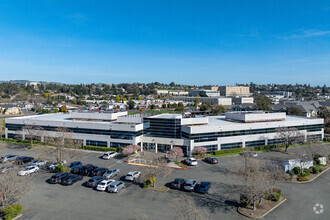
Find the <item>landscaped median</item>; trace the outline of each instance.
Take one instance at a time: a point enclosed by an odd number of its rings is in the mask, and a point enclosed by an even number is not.
[[[16,204],[12,205],[9,205],[3,209],[0,209],[0,214],[1,218],[3,218],[5,220],[9,220],[13,219],[19,215],[22,210],[22,205],[20,204]]]
[[[328,164],[324,166],[320,165],[315,165],[308,169],[303,169],[303,171],[302,172],[300,167],[295,167],[292,171],[288,172],[287,176],[287,180],[290,182],[295,183],[306,183],[314,181],[315,179],[330,169],[330,165]]]
[[[272,199],[262,199],[262,203],[258,204],[254,211],[253,208],[251,206],[245,207],[239,207],[237,211],[241,214],[247,217],[254,218],[261,218],[267,215],[268,214],[284,202],[286,201],[286,198],[284,196],[280,195],[276,198]]]
[[[162,165],[156,165],[145,163],[141,163],[141,160],[139,160],[134,158],[130,158],[123,161],[126,162],[128,164],[143,166],[156,167],[166,167],[174,169],[179,169],[183,170],[188,169],[187,167],[180,162],[176,161],[168,163],[166,166]]]

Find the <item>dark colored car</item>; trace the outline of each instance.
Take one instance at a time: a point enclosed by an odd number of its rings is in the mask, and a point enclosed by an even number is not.
[[[93,171],[91,171],[89,175],[92,176],[102,176],[107,170],[107,168],[98,168],[94,169]]]
[[[81,165],[83,164],[79,161],[74,161],[76,162],[69,163],[71,164],[67,167],[71,169],[70,170],[74,169],[75,168],[83,166]]]
[[[104,178],[100,176],[95,176],[91,178],[87,181],[86,185],[89,187],[96,187],[103,179],[104,181]]]
[[[171,188],[180,189],[182,188],[185,182],[185,180],[181,178],[176,178],[173,182],[172,181]]]
[[[57,183],[61,183],[62,180],[69,175],[71,174],[67,173],[64,173],[60,172],[58,173],[57,173],[51,176],[51,178],[49,180],[50,183],[55,183],[53,184]]]
[[[84,175],[87,176],[94,170],[98,168],[98,167],[91,164],[86,164],[88,165],[83,166],[81,170],[80,171],[80,175]]]
[[[79,181],[81,181],[83,178],[84,177],[80,175],[70,174],[69,175],[62,179],[61,183],[64,185],[71,185],[76,182]]]
[[[72,174],[80,174],[81,173],[81,169],[82,170],[86,167],[84,166],[79,166],[75,167],[70,170]]]
[[[21,156],[23,157],[18,157],[16,161],[17,164],[21,165],[22,164],[29,163],[35,160],[34,159],[33,157]]]
[[[212,157],[208,157],[204,159],[206,160],[205,161],[211,164],[217,164],[218,162],[218,160],[216,158]]]
[[[198,192],[201,193],[207,193],[209,190],[211,186],[211,183],[209,182],[201,182],[201,183],[198,188]]]

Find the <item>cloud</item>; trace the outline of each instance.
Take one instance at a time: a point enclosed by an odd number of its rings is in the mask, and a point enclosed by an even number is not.
[[[310,30],[301,29],[294,31],[280,34],[276,36],[278,37],[285,40],[290,39],[304,38],[315,37],[330,35],[330,30]]]

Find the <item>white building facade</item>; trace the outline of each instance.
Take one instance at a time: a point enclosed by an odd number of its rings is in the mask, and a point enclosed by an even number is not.
[[[27,134],[31,134],[25,129],[42,128],[41,132],[34,132],[39,140],[43,141],[48,137],[56,137],[59,135],[58,128],[65,128],[70,131],[70,137],[76,140],[80,140],[83,145],[90,145],[108,147],[122,147],[133,144],[142,146],[142,150],[160,152],[164,152],[170,150],[176,146],[181,147],[186,155],[190,155],[195,147],[201,146],[207,148],[208,152],[219,150],[278,144],[282,142],[278,137],[278,128],[297,128],[305,137],[305,141],[309,137],[316,137],[320,139],[324,139],[324,123],[323,119],[317,118],[310,118],[294,116],[287,116],[283,113],[261,112],[236,112],[228,113],[224,116],[200,117],[189,117],[179,114],[169,114],[147,115],[139,114],[131,115],[127,115],[127,112],[111,113],[102,113],[74,112],[76,113],[64,114],[60,113],[34,116],[28,116],[6,119],[6,138],[18,138],[25,139]]]

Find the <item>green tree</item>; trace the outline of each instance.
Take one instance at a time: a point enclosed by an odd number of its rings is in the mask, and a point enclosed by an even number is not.
[[[222,105],[216,105],[212,108],[211,112],[214,114],[218,114],[227,112],[226,111],[226,108]]]
[[[132,108],[133,110],[135,105],[134,101],[130,100],[128,102],[128,107],[131,111]]]
[[[293,107],[289,107],[286,109],[286,113],[289,115],[304,116],[304,114],[302,110],[297,107],[291,106]]]
[[[206,103],[207,104],[202,104],[200,107],[200,111],[205,111],[203,112],[210,110],[210,105]]]
[[[271,100],[267,97],[264,95],[260,95],[255,97],[255,102],[256,104],[254,108],[255,108],[255,110],[271,111],[272,109],[268,106],[272,104]]]
[[[177,107],[175,109],[176,111],[183,112],[184,111],[184,107],[183,103],[179,102],[181,103],[178,103]]]

